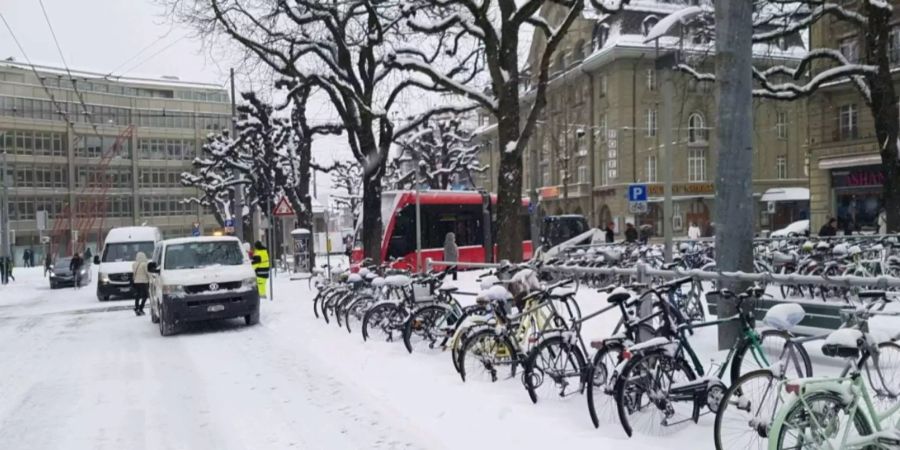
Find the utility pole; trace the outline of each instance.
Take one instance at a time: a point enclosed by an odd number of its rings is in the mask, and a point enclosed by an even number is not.
[[[752,109],[752,25],[753,3],[745,0],[721,0],[715,3],[716,43],[716,54],[715,59],[717,96],[718,100],[716,129],[718,161],[717,165],[715,218],[716,228],[716,261],[718,270],[725,272],[740,271],[753,272],[753,236],[752,149],[753,118]],[[730,347],[741,332],[738,326],[719,326],[719,348]],[[748,283],[724,280],[722,287],[740,293]],[[724,305],[718,315],[727,316],[735,312],[736,305]]]
[[[10,235],[9,220],[8,191],[8,186],[7,155],[6,151],[4,148],[2,162],[2,169],[3,184],[0,190],[0,233],[3,233],[0,237],[0,257],[2,257],[5,265],[5,257],[11,257],[10,250],[9,233]],[[4,137],[4,133],[0,133],[0,137]]]
[[[530,156],[531,187],[529,190],[529,207],[531,231],[532,255],[536,253],[540,246],[540,227],[539,200],[539,163],[538,159],[541,152],[538,147],[543,140],[533,139],[532,142],[538,142]],[[498,178],[502,175],[498,172]],[[525,151],[530,151],[527,147]]]
[[[234,190],[233,213],[234,233],[240,240],[244,241],[243,224],[243,185],[236,185]],[[230,68],[231,112],[232,116],[231,135],[232,139],[236,139],[236,127],[235,123],[236,119],[236,100],[235,79],[234,68]]]
[[[664,195],[663,214],[664,254],[665,262],[671,262],[673,257],[673,215],[672,192],[674,159],[673,154],[675,149],[672,135],[673,119],[674,84],[672,78],[672,68],[674,64],[674,53],[669,53],[661,58],[657,56],[656,67],[657,73],[662,72],[663,76],[662,88],[663,108],[661,133],[664,147]]]

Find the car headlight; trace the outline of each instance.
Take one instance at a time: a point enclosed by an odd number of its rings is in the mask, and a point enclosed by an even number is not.
[[[242,288],[253,289],[257,288],[257,280],[254,276],[253,278],[248,278],[243,280],[242,284]]]
[[[163,294],[173,296],[184,295],[185,292],[182,285],[163,285]]]
[[[109,278],[107,274],[101,272],[98,275],[100,283],[105,284],[109,283]]]

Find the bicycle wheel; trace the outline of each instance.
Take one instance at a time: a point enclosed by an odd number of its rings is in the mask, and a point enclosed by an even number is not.
[[[614,388],[616,373],[616,369],[622,361],[622,355],[623,347],[617,343],[613,344],[605,343],[593,357],[589,375],[586,394],[589,413],[593,424],[597,429],[601,423],[613,423],[616,418],[616,410],[614,398]]]
[[[769,444],[767,436],[771,421],[779,406],[778,381],[769,370],[757,370],[745,374],[727,389],[717,410],[714,427],[714,439],[717,450],[722,450],[734,448],[765,450]]]
[[[873,357],[868,359],[866,365],[866,380],[869,393],[872,394],[873,405],[878,413],[883,413],[900,401],[900,345],[893,342],[878,343],[877,371]]]
[[[373,297],[366,296],[362,297],[359,297],[352,301],[344,310],[344,324],[349,334],[352,333],[352,326],[356,323],[361,323],[364,318],[366,312],[374,301]]]
[[[744,341],[742,346],[737,349],[731,363],[731,382],[735,383],[742,375],[756,370],[773,368],[773,364],[780,363],[782,378],[802,378],[812,376],[812,364],[806,349],[801,345],[790,340],[793,336],[785,331],[777,330],[764,330],[760,335],[760,348],[764,361],[755,351],[748,341]]]
[[[472,335],[464,345],[460,355],[460,375],[464,381],[473,380],[480,380],[493,382],[502,379],[515,377],[517,358],[515,347],[506,335],[498,335],[494,329],[483,329]]]
[[[797,401],[790,405],[790,409],[784,419],[776,440],[778,449],[807,449],[838,448],[840,441],[845,436],[850,439],[872,433],[868,420],[857,410],[851,418],[844,404],[841,394],[827,391],[819,391],[805,395],[803,401]]]
[[[693,371],[683,360],[674,358],[662,352],[654,352],[635,356],[624,366],[618,378],[615,393],[618,414],[621,424],[629,438],[635,430],[643,434],[660,436],[666,434],[666,429],[690,420],[696,407],[695,402],[674,402],[668,393],[672,386],[694,380],[695,376]]]
[[[528,354],[524,362],[523,379],[526,389],[532,402],[537,403],[538,399],[542,397],[550,398],[554,396],[563,397],[582,392],[582,381],[584,380],[585,360],[584,356],[579,348],[571,344],[562,336],[553,336],[539,342]]]
[[[430,305],[417,309],[405,323],[402,336],[404,344],[409,353],[413,353],[414,349],[421,351],[441,351],[443,345],[447,338],[447,328],[450,311],[446,305]]]
[[[393,303],[381,303],[370,309],[364,316],[362,324],[362,332],[364,340],[368,340],[392,342],[395,338],[399,337],[402,324],[402,316],[399,306]]]

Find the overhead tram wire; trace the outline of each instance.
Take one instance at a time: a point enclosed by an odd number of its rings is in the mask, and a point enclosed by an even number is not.
[[[75,78],[72,74],[62,51],[57,37],[44,4],[43,0],[39,0],[40,5],[45,19],[58,52],[62,61],[82,110],[83,114],[87,119],[93,130],[95,135],[102,140],[102,137],[97,126],[92,119],[82,94],[77,87],[77,82]],[[81,137],[76,133],[75,133],[77,138]]]
[[[28,56],[20,42],[2,13],[0,13],[0,18],[13,39],[13,40],[25,59],[30,68],[43,89],[50,99],[56,109],[58,114],[62,115],[69,126],[74,130],[75,125],[69,116],[67,109],[60,107],[60,105],[53,94],[46,85],[43,78],[37,71],[36,68]]]
[[[138,63],[133,65],[126,70],[122,71],[119,75],[115,76],[111,76],[111,78],[120,79],[126,74],[146,63],[146,62],[162,53],[181,41],[188,35],[185,34],[170,43],[156,52],[139,61]]]
[[[160,36],[155,40],[121,63],[104,76],[105,79],[110,79],[116,71],[130,63],[135,60],[145,52],[170,35],[174,28],[170,27],[168,31],[164,34]]]

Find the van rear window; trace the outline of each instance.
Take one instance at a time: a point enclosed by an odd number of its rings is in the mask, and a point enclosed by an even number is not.
[[[153,254],[155,243],[151,241],[145,242],[133,242],[107,243],[104,249],[101,261],[106,262],[134,261],[138,252],[143,252],[148,258]]]

